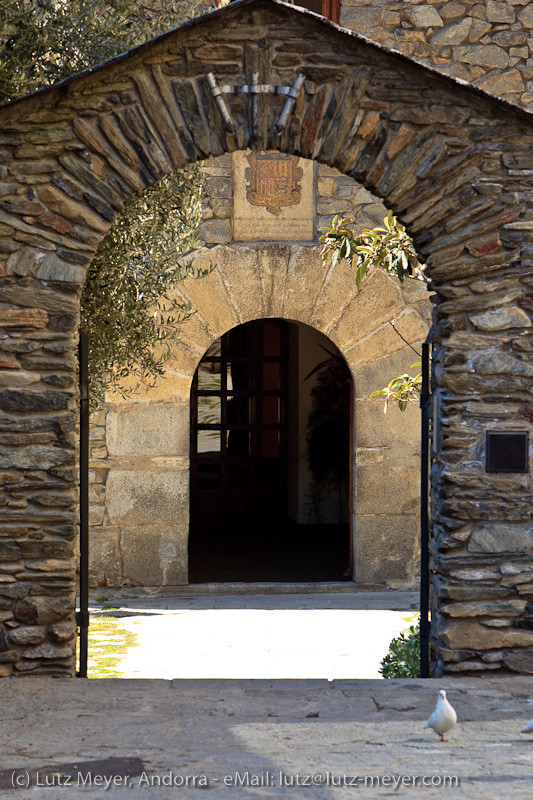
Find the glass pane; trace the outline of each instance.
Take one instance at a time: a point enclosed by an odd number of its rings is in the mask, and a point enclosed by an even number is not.
[[[221,337],[212,343],[205,353],[203,358],[220,358],[221,354]]]
[[[198,369],[198,391],[221,391],[221,367],[220,362],[214,362],[212,363],[201,363]]]
[[[263,326],[263,356],[280,356],[280,329],[278,326],[265,322]]]
[[[276,390],[280,388],[280,366],[278,362],[263,363],[263,390]]]
[[[220,465],[216,464],[199,464],[197,472],[197,485],[199,490],[218,490],[221,486],[221,478]]]
[[[249,362],[232,362],[227,364],[227,391],[248,391],[250,388],[250,366]]]
[[[199,458],[216,458],[220,456],[221,450],[221,439],[220,430],[198,430],[197,435],[197,452]]]
[[[280,434],[279,430],[264,430],[261,435],[262,439],[262,456],[265,458],[275,458],[279,457],[279,450]]]
[[[250,397],[233,396],[227,398],[227,425],[242,425],[250,423]]]
[[[265,396],[263,399],[263,424],[276,424],[280,422],[280,401],[278,396]]]
[[[216,396],[198,396],[198,424],[202,425],[213,424],[221,424],[221,398]]]
[[[227,433],[227,453],[228,457],[236,457],[240,458],[249,456],[250,450],[250,432],[247,430],[229,430]]]

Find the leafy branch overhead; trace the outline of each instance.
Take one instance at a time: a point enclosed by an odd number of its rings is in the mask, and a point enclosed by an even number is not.
[[[383,220],[384,228],[378,227],[357,232],[354,227],[355,221],[349,217],[342,218],[334,217],[331,227],[324,227],[319,230],[325,231],[319,241],[324,244],[321,257],[326,261],[331,257],[332,266],[345,259],[354,270],[355,283],[358,291],[370,267],[380,267],[397,276],[401,282],[409,276],[424,280],[424,266],[419,260],[412,240],[401,224],[398,223],[391,210]]]
[[[333,266],[344,260],[353,268],[356,287],[360,290],[362,282],[370,267],[379,267],[396,276],[402,283],[407,276],[425,281],[425,265],[420,262],[413,241],[402,225],[398,223],[391,210],[383,220],[384,228],[365,229],[358,233],[354,227],[355,221],[348,217],[340,219],[335,216],[331,227],[320,228],[325,232],[319,239],[323,243],[322,258],[325,263],[330,258]],[[372,393],[371,398],[379,396],[385,397],[384,414],[391,400],[396,402],[400,411],[405,411],[409,402],[419,401],[422,382],[421,373],[414,377],[406,373],[396,377],[385,387]],[[410,368],[421,367],[421,363],[414,363]],[[396,330],[392,321],[391,326]]]
[[[128,205],[123,213],[102,241],[90,267],[82,295],[81,323],[89,335],[90,384],[91,408],[95,408],[99,400],[103,400],[106,391],[112,390],[124,396],[136,390],[140,384],[151,386],[164,371],[164,365],[172,350],[172,343],[179,337],[179,326],[193,313],[190,305],[181,302],[171,291],[176,284],[188,276],[200,277],[206,274],[205,270],[194,270],[184,255],[196,246],[195,229],[200,220],[203,174],[200,165],[191,165],[188,169],[178,170],[162,179],[159,184]]]

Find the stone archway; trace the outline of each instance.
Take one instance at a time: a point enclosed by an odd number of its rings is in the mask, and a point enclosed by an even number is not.
[[[404,369],[416,355],[403,352],[404,342],[387,322],[396,316],[396,328],[406,342],[417,343],[427,336],[428,324],[414,306],[408,306],[399,282],[379,269],[370,275],[360,293],[356,291],[344,265],[325,270],[319,245],[261,245],[221,246],[196,252],[194,267],[207,270],[214,263],[217,268],[202,280],[189,279],[175,288],[179,299],[193,304],[195,315],[184,324],[166,367],[166,378],[134,401],[116,398],[107,409],[107,435],[102,459],[92,458],[92,466],[106,472],[104,525],[92,525],[91,534],[97,553],[94,570],[113,571],[117,560],[122,563],[121,578],[142,585],[186,585],[189,524],[189,430],[191,382],[200,360],[211,345],[230,329],[247,322],[275,317],[309,326],[338,348],[349,368],[355,385],[354,404],[355,440],[350,447],[355,468],[352,478],[357,484],[350,520],[357,566],[353,578],[360,584],[416,583],[417,540],[418,452],[411,442],[418,431],[417,411],[413,408],[404,416],[394,409],[383,416],[380,403],[368,400],[372,380],[386,382],[398,365],[395,355],[402,353]],[[380,367],[368,372],[378,354]],[[317,364],[325,354],[317,347]],[[388,486],[387,499],[380,487]]]
[[[434,589],[434,648],[437,672],[497,669],[533,670],[533,644],[525,579],[531,568],[530,476],[485,473],[485,436],[487,429],[529,431],[532,417],[530,208],[533,132],[531,115],[315,18],[270,0],[242,0],[87,72],[0,108],[3,198],[0,204],[1,335],[5,336],[0,407],[5,435],[0,456],[6,499],[2,509],[3,619],[13,627],[2,634],[1,673],[10,675],[14,669],[69,674],[73,668],[76,507],[75,443],[77,304],[86,269],[105,231],[130,198],[185,162],[235,149],[275,149],[328,163],[363,183],[400,216],[427,262],[436,294],[434,340],[437,350],[434,380],[439,406],[433,483]],[[256,79],[262,90],[253,99],[245,89]],[[511,621],[504,629],[490,624],[492,615]]]

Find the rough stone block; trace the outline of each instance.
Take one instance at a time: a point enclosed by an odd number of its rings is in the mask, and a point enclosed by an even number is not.
[[[90,560],[90,568],[92,572],[106,572],[115,568],[118,554],[119,542],[119,528],[100,528],[90,530],[89,544]]]
[[[513,328],[530,328],[533,324],[527,313],[517,306],[507,306],[509,307],[492,309],[478,314],[473,314],[470,318],[475,327],[481,330],[489,332],[495,331],[506,330]]]
[[[356,515],[415,514],[419,504],[420,482],[420,473],[416,468],[396,467],[388,465],[381,464],[377,465],[358,466],[356,474]]]
[[[516,599],[502,600],[496,601],[483,601],[461,602],[443,605],[441,608],[442,612],[448,616],[455,617],[473,617],[480,616],[513,617],[519,616],[524,610],[527,604],[525,600]]]
[[[468,551],[475,553],[533,553],[533,527],[530,523],[520,524],[511,524],[503,522],[497,523],[479,524],[473,532],[468,545]]]
[[[533,632],[507,628],[489,628],[473,620],[468,621],[461,619],[447,622],[440,631],[440,636],[444,644],[448,647],[455,649],[473,648],[475,650],[493,650],[501,648],[508,648],[533,646]]]
[[[361,583],[379,583],[386,584],[392,581],[406,582],[414,580],[414,554],[418,535],[416,519],[412,516],[395,515],[361,516],[356,518],[355,547],[356,582]]]
[[[163,403],[137,402],[132,404],[117,405],[110,407],[107,419],[107,447],[111,458],[123,456],[188,456],[190,447],[189,436],[189,403]]]
[[[521,674],[533,674],[533,647],[510,650],[505,653],[503,661],[505,667]]]
[[[71,614],[74,606],[72,597],[54,598],[42,596],[37,597],[33,596],[19,601],[15,604],[14,615],[15,619],[19,622],[31,625],[41,625],[57,621],[66,617]]]
[[[431,45],[444,46],[455,45],[459,45],[467,39],[472,25],[472,20],[469,16],[464,19],[451,24],[434,34],[431,39]]]
[[[10,631],[8,636],[10,641],[15,644],[39,644],[43,642],[45,638],[45,632],[40,626],[23,626]]]
[[[110,472],[107,487],[107,511],[112,525],[150,525],[185,524],[188,520],[188,486],[189,478],[188,471],[171,471],[148,469],[135,469],[127,470],[115,469]]]
[[[231,242],[231,223],[230,219],[218,219],[214,219],[205,221],[198,227],[198,235],[207,245],[220,244],[225,244]]]
[[[188,526],[176,524],[172,529],[163,529],[150,526],[129,526],[122,531],[121,544],[124,577],[135,585],[151,586],[166,585],[183,585],[188,583],[187,564]]]

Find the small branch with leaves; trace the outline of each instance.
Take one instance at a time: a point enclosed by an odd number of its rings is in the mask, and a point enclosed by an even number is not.
[[[349,217],[340,219],[336,216],[333,220],[331,227],[320,228],[324,232],[319,241],[323,243],[322,258],[325,263],[330,259],[333,266],[345,259],[353,269],[356,288],[360,290],[364,278],[370,267],[379,267],[394,275],[402,282],[409,276],[425,282],[425,265],[420,262],[413,241],[402,225],[398,223],[391,210],[383,220],[384,227],[365,229],[358,233],[355,229],[355,220]],[[406,373],[395,378],[385,387],[372,393],[371,398],[379,396],[385,397],[384,414],[390,401],[395,401],[401,411],[405,411],[410,402],[419,401],[422,382],[421,373],[414,377]],[[395,319],[388,322],[408,347],[416,351],[395,327]],[[421,363],[417,362],[410,367],[420,367]]]
[[[384,228],[365,229],[358,233],[354,227],[356,221],[349,217],[333,219],[332,226],[319,228],[324,232],[319,241],[323,244],[322,257],[325,262],[330,258],[333,266],[342,260],[346,260],[354,270],[355,284],[359,291],[363,280],[371,266],[380,267],[397,276],[401,282],[409,276],[424,280],[424,266],[419,260],[412,240],[402,225],[398,223],[391,210],[383,220]]]
[[[383,414],[387,412],[388,404],[391,400],[396,402],[400,411],[405,411],[409,402],[419,401],[422,384],[422,377],[421,373],[413,377],[406,373],[395,378],[385,387],[372,393],[369,397],[385,396],[385,401]],[[411,368],[421,367],[421,361],[411,365]]]

